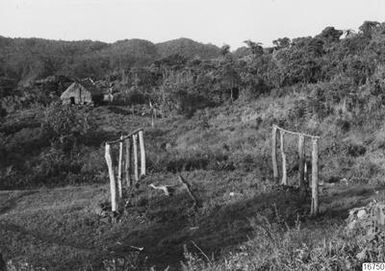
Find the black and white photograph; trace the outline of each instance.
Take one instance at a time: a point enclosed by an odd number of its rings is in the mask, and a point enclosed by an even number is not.
[[[350,271],[385,271],[385,0],[0,0],[0,271]]]

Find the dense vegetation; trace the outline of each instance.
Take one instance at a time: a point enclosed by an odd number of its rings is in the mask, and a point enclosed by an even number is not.
[[[102,79],[115,83],[115,90],[131,97],[132,93],[146,97],[135,101],[147,103],[149,98],[165,109],[176,110],[180,113],[190,114],[203,107],[219,105],[228,100],[234,100],[240,96],[249,99],[267,93],[287,92],[287,88],[295,86],[311,85],[308,93],[314,96],[316,87],[326,88],[320,83],[327,83],[338,89],[338,84],[343,84],[344,89],[350,89],[349,94],[357,94],[357,88],[365,86],[375,92],[381,89],[381,68],[384,61],[384,43],[383,24],[367,21],[360,28],[359,34],[349,30],[345,33],[332,27],[327,27],[316,37],[303,37],[294,39],[282,38],[275,40],[273,48],[263,48],[258,42],[244,41],[248,45],[231,54],[229,46],[218,48],[212,45],[205,45],[186,39],[182,39],[156,44],[142,40],[124,40],[111,44],[89,41],[70,42],[35,39],[13,39],[0,37],[0,94],[3,99],[10,99],[9,96],[22,96],[21,101],[32,99],[41,103],[52,98],[52,92],[61,93],[57,86],[35,90],[33,86],[34,80],[54,75],[62,75],[72,78],[90,77],[95,80]],[[337,102],[348,94],[341,91],[324,90],[317,91],[326,98]],[[6,100],[2,105],[9,108],[11,103],[18,103]]]
[[[18,84],[27,84],[36,79],[40,79],[52,75],[61,75],[74,76],[79,78],[86,77],[91,77],[94,79],[100,79],[109,75],[116,71],[127,70],[133,67],[141,66],[145,66],[162,57],[177,53],[183,56],[209,58],[219,56],[219,48],[213,45],[206,45],[184,38],[163,43],[155,44],[145,40],[134,39],[128,40],[123,40],[110,44],[97,41],[58,41],[33,38],[28,39],[22,38],[17,38],[13,39],[0,36],[0,69],[1,87],[7,89]]]
[[[167,183],[178,172],[183,172],[194,184],[203,206],[197,213],[191,214],[183,200],[180,206],[177,198],[166,201],[141,188],[136,193],[136,207],[144,218],[149,228],[134,228],[144,236],[153,234],[153,240],[131,236],[127,225],[117,225],[112,229],[102,228],[108,236],[98,242],[112,242],[119,232],[126,232],[126,240],[147,243],[153,250],[149,256],[154,264],[176,266],[183,255],[182,245],[190,239],[199,240],[199,246],[208,253],[215,253],[215,257],[208,256],[190,246],[185,252],[183,270],[318,270],[321,266],[328,270],[342,270],[359,268],[362,261],[383,261],[384,247],[378,247],[361,232],[352,234],[345,232],[342,218],[346,217],[347,210],[374,197],[382,198],[385,159],[383,153],[385,143],[383,118],[385,111],[385,23],[365,21],[357,33],[328,27],[315,37],[279,38],[273,42],[274,48],[265,48],[257,42],[245,41],[246,46],[233,52],[226,46],[219,48],[183,39],[157,44],[139,40],[127,40],[110,44],[89,41],[73,42],[0,38],[0,86],[1,104],[0,149],[0,188],[21,188],[41,186],[74,185],[89,183],[106,183],[107,178],[102,143],[140,126],[146,126],[146,142],[150,175],[144,184],[157,180]],[[322,217],[315,221],[306,219],[307,202],[288,192],[277,191],[272,181],[270,159],[270,133],[272,124],[321,136],[321,180],[327,183],[345,179],[354,187],[338,189],[321,200]],[[61,105],[58,96],[73,79],[88,77],[113,86],[114,104],[93,108]],[[295,158],[296,142],[288,140],[289,181],[296,182]],[[87,236],[94,218],[88,214],[81,222],[68,221],[75,229],[81,223],[80,231]],[[151,128],[150,101],[161,116]],[[47,229],[55,233],[58,226],[55,219],[47,221]],[[185,225],[201,227],[197,233],[185,233]],[[159,240],[155,232],[162,229],[168,238]],[[39,226],[32,218],[24,224]],[[68,232],[67,243],[77,239]],[[99,197],[105,199],[107,195],[91,190]],[[175,232],[168,236],[167,226],[171,226]],[[235,252],[227,250],[242,243]],[[240,196],[229,197],[229,191]],[[87,239],[89,246],[95,245],[92,240]],[[263,217],[255,216],[256,209]],[[192,255],[188,249],[199,253]]]

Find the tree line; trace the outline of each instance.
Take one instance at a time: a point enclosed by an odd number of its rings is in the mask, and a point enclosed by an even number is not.
[[[24,84],[32,79],[44,78],[51,75],[62,75],[74,78],[90,77],[94,79],[107,81],[113,84],[117,102],[121,104],[148,103],[155,105],[163,112],[175,112],[191,116],[196,110],[206,107],[214,106],[240,99],[252,99],[273,93],[279,95],[293,87],[325,83],[329,84],[327,89],[312,88],[309,92],[314,100],[319,98],[338,101],[349,93],[357,92],[360,87],[369,84],[372,91],[382,95],[385,85],[381,68],[385,60],[385,24],[372,21],[365,21],[356,32],[352,30],[339,30],[330,26],[314,37],[303,37],[292,39],[285,37],[273,41],[273,47],[267,48],[260,43],[249,40],[245,41],[245,46],[232,52],[227,44],[220,48],[213,45],[205,45],[186,39],[181,39],[155,45],[150,42],[141,40],[127,40],[109,44],[91,41],[68,42],[37,39],[16,39],[0,38],[0,96],[7,99],[6,105],[8,108],[15,96],[22,100],[19,104],[29,104],[36,102],[48,104],[58,97],[63,88],[59,81],[49,87]]]

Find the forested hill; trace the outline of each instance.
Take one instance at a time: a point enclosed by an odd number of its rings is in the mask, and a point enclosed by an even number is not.
[[[211,44],[204,44],[185,38],[176,39],[168,41],[161,43],[156,44],[158,52],[162,57],[166,57],[171,55],[178,54],[190,58],[199,56],[204,59],[213,58],[218,57],[220,53],[220,49],[216,46]]]
[[[260,43],[248,40],[243,47],[232,53],[228,44],[219,48],[210,44],[204,44],[184,38],[156,44],[145,40],[135,39],[119,41],[111,44],[97,41],[57,41],[32,38],[28,39],[0,37],[0,97],[14,101],[2,102],[1,106],[9,112],[41,100],[45,106],[55,100],[63,89],[56,87],[37,87],[27,83],[53,75],[63,75],[70,79],[90,77],[95,80],[104,79],[104,83],[113,83],[114,87],[113,91],[122,103],[146,103],[151,100],[164,110],[183,112],[190,115],[202,107],[210,107],[219,105],[227,101],[233,101],[240,97],[247,100],[257,98],[262,94],[267,95],[284,94],[290,89],[304,89],[304,93],[311,94],[310,102],[320,101],[320,95],[327,96],[325,103],[333,103],[354,95],[362,95],[365,86],[373,95],[382,94],[384,87],[385,41],[385,23],[366,21],[360,27],[358,32],[341,30],[328,26],[315,37],[281,38],[273,41],[274,47],[264,48]],[[311,110],[322,110],[320,103]]]
[[[184,38],[157,44],[144,40],[137,39],[123,40],[112,43],[107,43],[87,40],[81,41],[74,41],[50,40],[35,38],[8,38],[0,36],[0,82],[11,84],[24,84],[33,80],[47,77],[51,75],[60,74],[82,78],[85,77],[102,78],[107,74],[136,66],[144,66],[153,62],[158,59],[171,55],[178,54],[185,57],[199,57],[203,59],[216,57],[220,54],[220,49],[214,45],[209,44],[207,45]]]

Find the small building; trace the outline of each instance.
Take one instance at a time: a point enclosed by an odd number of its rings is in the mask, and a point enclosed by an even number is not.
[[[60,97],[63,104],[70,104],[87,105],[98,104],[103,101],[103,94],[101,90],[99,90],[91,79],[86,79],[78,82],[73,83],[64,91]]]
[[[107,93],[104,93],[103,101],[107,103],[112,103],[114,99],[114,97],[112,87],[108,88],[108,89]]]
[[[112,103],[114,99],[114,97],[112,93],[106,93],[108,94],[104,94],[103,99],[104,102],[108,103]]]

